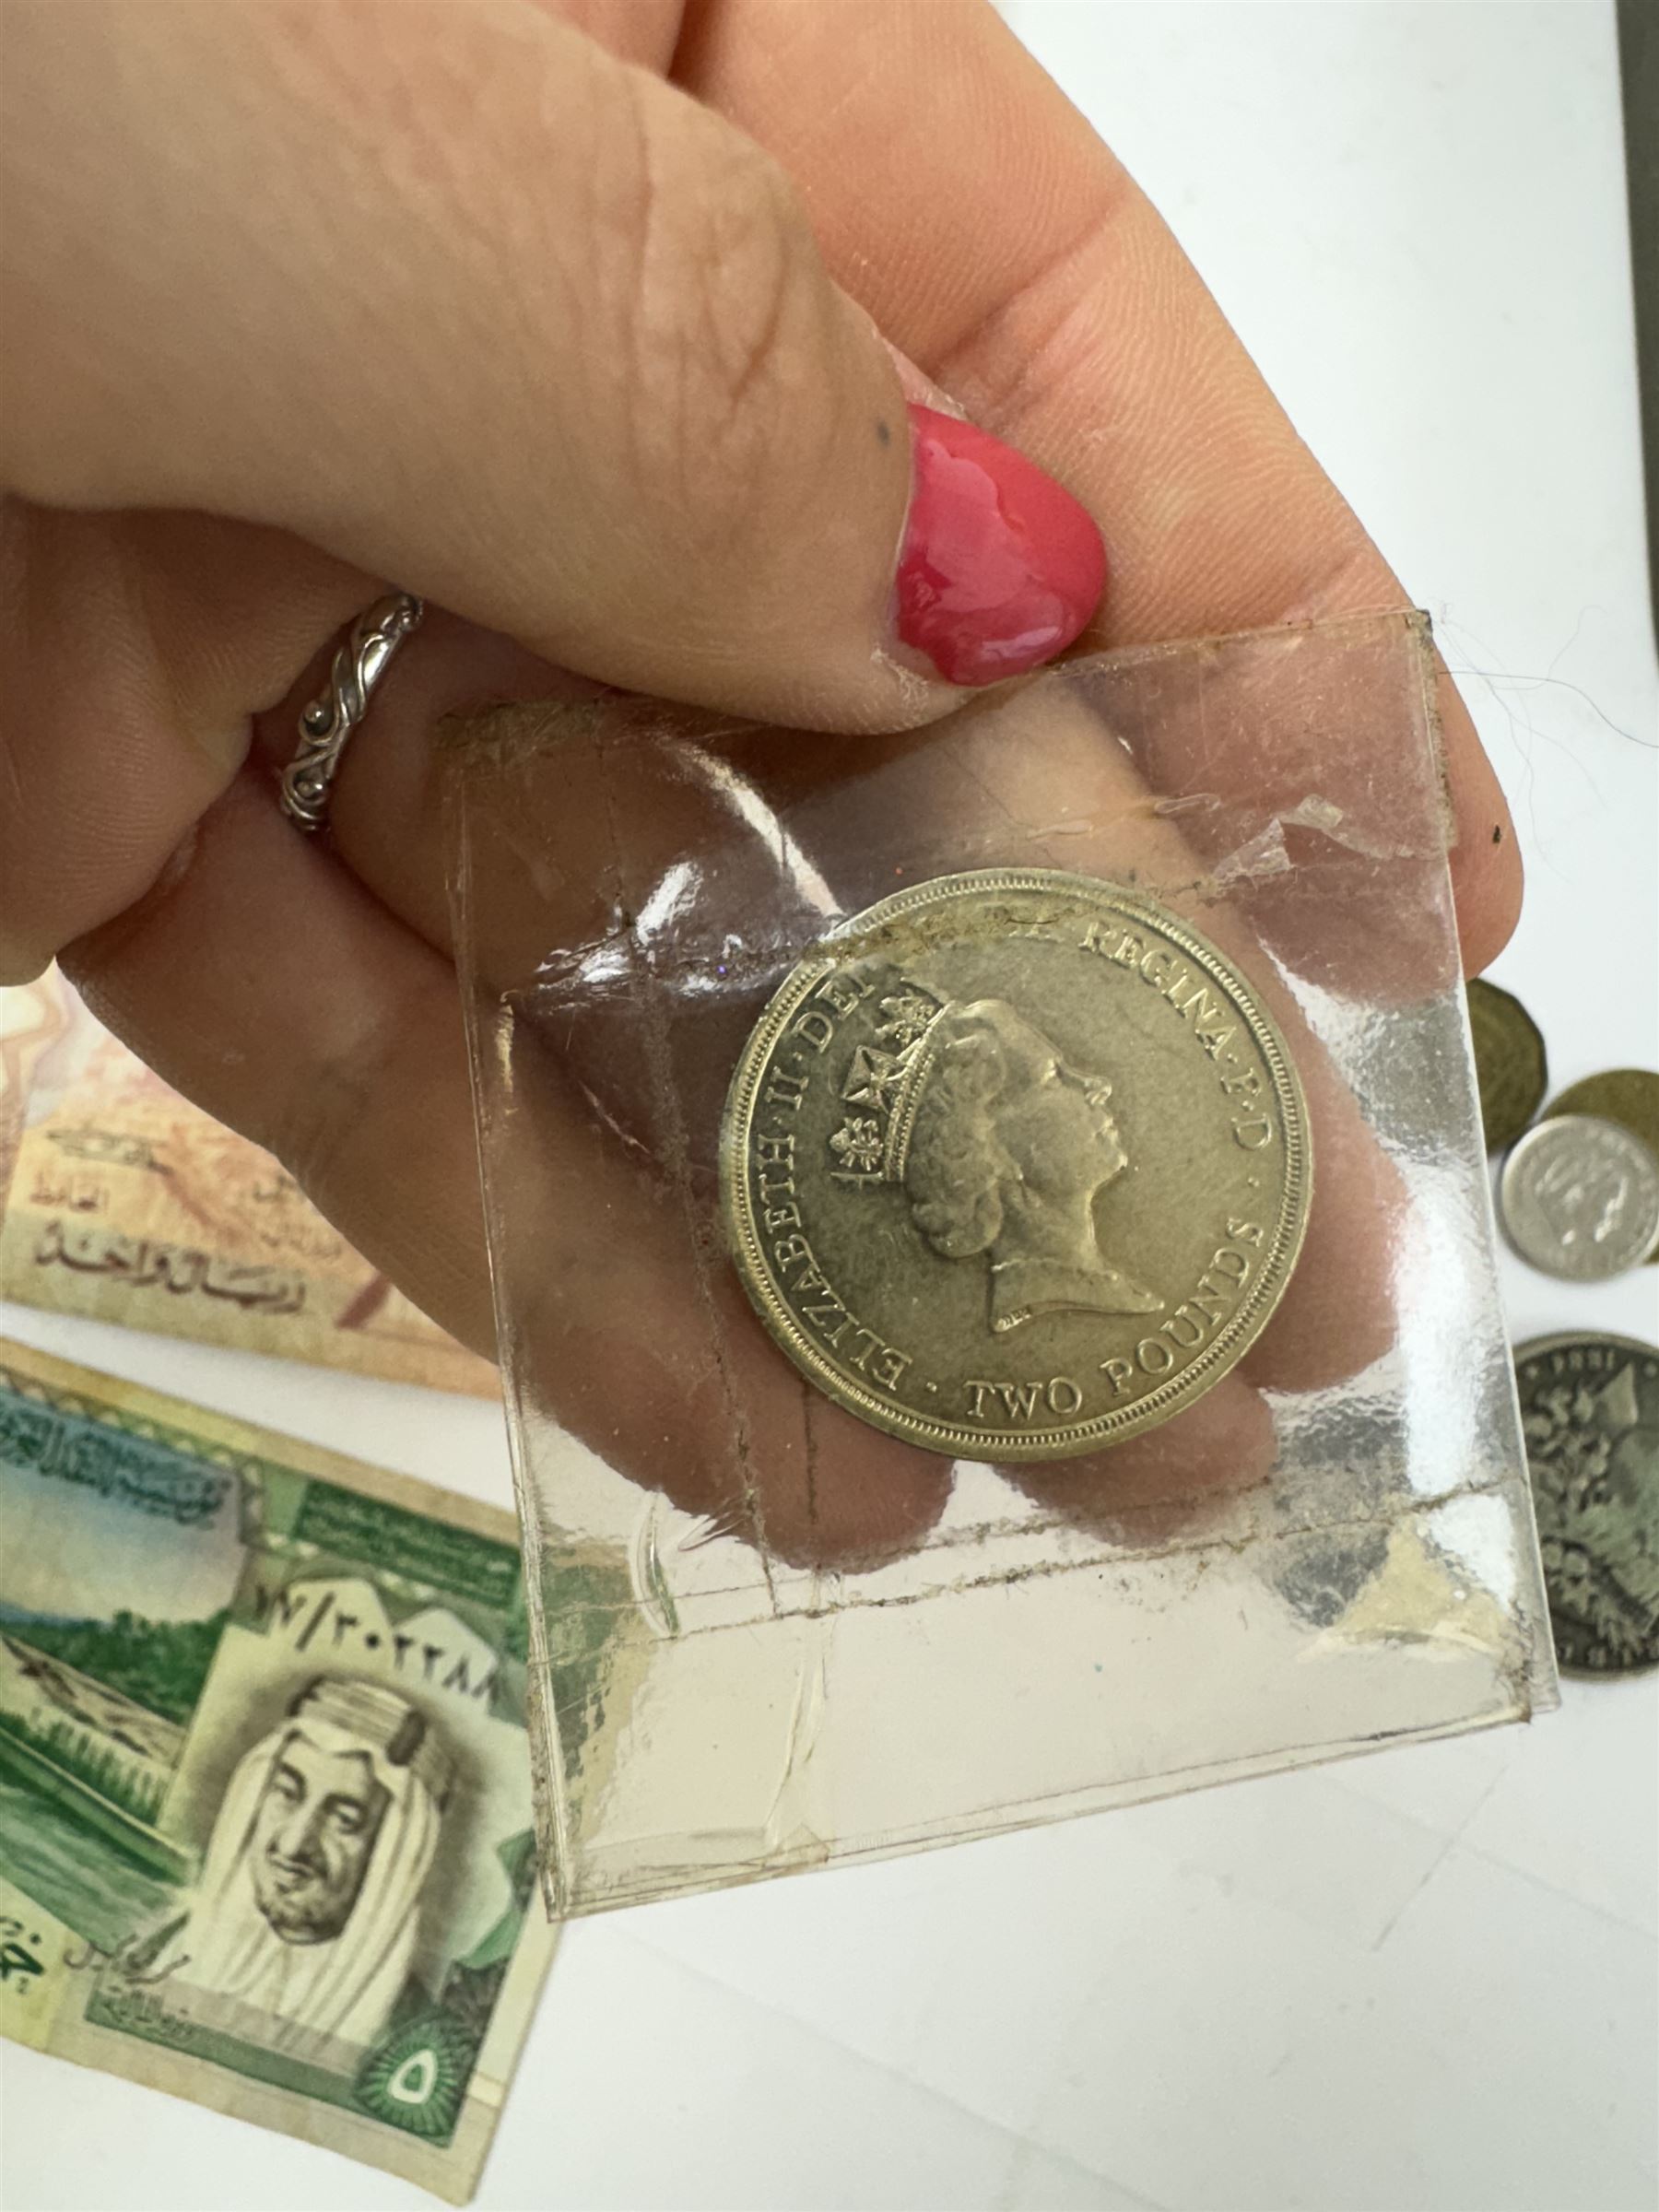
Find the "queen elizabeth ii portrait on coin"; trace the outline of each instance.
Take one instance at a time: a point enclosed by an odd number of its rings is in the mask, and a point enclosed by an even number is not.
[[[901,1185],[914,1225],[936,1254],[955,1262],[989,1255],[988,1326],[999,1335],[1052,1312],[1148,1313],[1163,1310],[1163,1299],[1107,1260],[1098,1245],[1095,1196],[1130,1165],[1118,1124],[1108,1110],[1112,1087],[1107,1077],[1072,1067],[1044,1031],[1004,999],[946,1002],[908,982],[880,1005],[885,1020],[876,1032],[894,1049],[858,1048],[840,1093],[843,1102],[870,1111],[850,1117],[830,1140],[843,1183]]]

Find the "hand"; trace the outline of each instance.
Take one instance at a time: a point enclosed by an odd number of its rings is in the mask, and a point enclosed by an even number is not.
[[[351,1241],[466,1342],[493,1343],[436,808],[431,728],[457,702],[555,692],[560,667],[732,712],[850,732],[927,722],[961,696],[890,629],[893,571],[911,483],[901,402],[930,380],[1065,483],[1103,531],[1113,578],[1089,644],[1209,633],[1398,602],[1403,593],[1291,429],[1155,214],[987,7],[727,1],[688,16],[658,0],[420,9],[11,3],[3,130],[7,394],[0,421],[8,809],[0,824],[0,947],[14,976],[58,953],[101,1015],[181,1089],[279,1155]],[[407,647],[341,775],[331,850],[306,844],[275,811],[267,759],[291,750],[294,718],[342,624],[392,582],[449,608]],[[1458,842],[1453,866],[1466,963],[1484,965],[1508,935],[1520,889],[1508,819],[1466,716],[1447,685],[1442,703]],[[948,1469],[907,1453],[924,1471],[893,1479],[883,1544],[909,1542],[935,1510]],[[806,1508],[794,1549],[820,1556],[865,1526],[827,1537]]]

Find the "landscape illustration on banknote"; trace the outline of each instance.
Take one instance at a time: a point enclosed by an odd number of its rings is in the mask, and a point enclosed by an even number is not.
[[[0,1343],[0,2027],[9,2037],[334,2146],[459,2200],[475,2182],[552,1946],[535,1882],[530,1759],[524,1717],[525,1613],[516,1531],[509,1514]],[[603,1695],[603,1641],[593,1641],[564,1673],[578,1730],[583,1700]]]

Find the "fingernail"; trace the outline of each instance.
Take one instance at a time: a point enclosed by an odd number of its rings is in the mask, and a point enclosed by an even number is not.
[[[1034,464],[976,426],[913,403],[908,408],[912,441],[913,488],[897,576],[897,629],[901,641],[925,654],[947,681],[963,686],[984,685],[1023,672],[1053,656],[1080,633],[1099,603],[1105,581],[1105,554],[1098,528],[1084,508]]]

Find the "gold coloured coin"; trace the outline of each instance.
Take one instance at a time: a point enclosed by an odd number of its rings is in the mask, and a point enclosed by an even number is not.
[[[723,1206],[731,1252],[752,1303],[783,1350],[830,1398],[884,1430],[940,1453],[994,1461],[1050,1460],[1084,1453],[1156,1425],[1200,1395],[1232,1367],[1268,1320],[1293,1268],[1306,1224],[1312,1170],[1305,1102],[1284,1040],[1228,959],[1185,923],[1135,891],[1061,871],[989,870],[941,877],[896,893],[829,935],[789,975],[758,1022],[734,1072],[722,1132]]]
[[[1544,1109],[1545,1120],[1565,1115],[1588,1115],[1616,1124],[1642,1142],[1659,1161],[1659,1072],[1637,1068],[1619,1068],[1601,1072],[1569,1087]],[[1649,1256],[1647,1265],[1659,1265],[1658,1246]]]
[[[1465,985],[1487,1152],[1505,1151],[1526,1130],[1543,1101],[1548,1077],[1543,1036],[1519,999],[1480,977]]]

